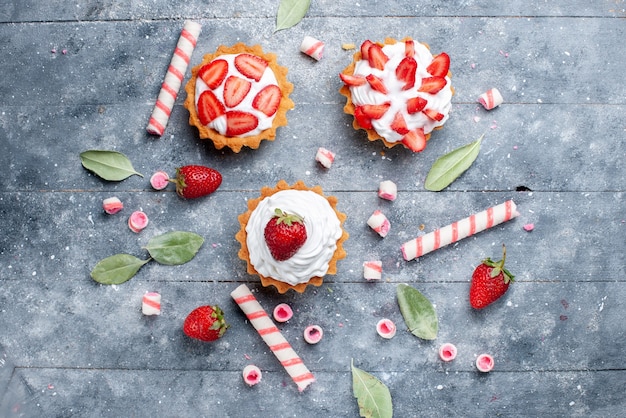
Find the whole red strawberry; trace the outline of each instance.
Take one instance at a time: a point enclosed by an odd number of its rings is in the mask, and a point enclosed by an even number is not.
[[[503,253],[502,260],[495,262],[488,258],[482,261],[482,263],[474,270],[471,281],[469,296],[471,306],[476,309],[482,309],[491,304],[505,294],[509,287],[509,284],[514,281],[514,277],[504,266],[506,255],[506,249],[503,244]]]
[[[290,258],[300,249],[307,239],[307,235],[305,225],[302,217],[294,214],[289,214],[277,208],[275,211],[275,216],[269,220],[264,229],[264,236],[269,249],[273,257],[278,261],[283,261]]]
[[[191,312],[184,321],[183,328],[184,333],[189,337],[209,342],[221,338],[229,326],[224,320],[223,311],[217,306],[209,306],[207,305],[198,307]]]
[[[180,167],[176,171],[176,176],[175,181],[177,194],[182,197],[190,199],[204,196],[212,193],[221,185],[222,177],[218,171],[208,167],[197,165],[189,165]]]

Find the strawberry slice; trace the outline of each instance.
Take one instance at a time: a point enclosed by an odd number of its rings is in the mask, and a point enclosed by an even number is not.
[[[198,116],[200,121],[203,125],[207,125],[215,119],[225,114],[225,110],[224,106],[215,95],[211,90],[206,90],[201,94],[199,98],[197,107],[198,111]]]
[[[397,112],[390,126],[392,130],[396,132],[401,135],[405,135],[410,132],[409,131],[408,126],[407,128],[406,122],[403,116],[400,112]]]
[[[361,54],[361,59],[364,60],[369,60],[369,49],[373,44],[373,42],[369,40],[365,40],[362,44],[360,48]]]
[[[226,112],[226,136],[238,136],[244,134],[253,130],[258,126],[258,119],[252,114],[245,112],[234,110]]]
[[[198,77],[202,79],[211,90],[215,89],[222,83],[226,76],[228,72],[228,64],[225,60],[221,59],[217,59],[208,64],[201,67],[198,73]]]
[[[445,87],[446,83],[446,79],[442,77],[437,76],[422,78],[422,83],[418,91],[433,94],[437,93]]]
[[[236,68],[241,74],[258,82],[262,77],[265,70],[268,66],[268,62],[261,58],[255,55],[243,53],[236,56],[234,62]]]
[[[417,128],[409,132],[402,138],[402,142],[406,147],[414,152],[420,152],[425,148],[426,144],[426,139],[424,133],[423,128]]]
[[[407,100],[407,112],[410,114],[414,114],[419,112],[423,110],[427,104],[427,100],[424,99],[418,96],[417,96]]]
[[[360,127],[364,129],[373,129],[372,121],[371,117],[367,116],[363,111],[363,106],[357,106],[355,109],[354,115],[355,119]]]
[[[370,67],[380,70],[384,70],[385,65],[389,59],[387,55],[383,51],[382,47],[376,44],[372,44],[368,50],[368,60]]]
[[[431,119],[437,121],[441,121],[444,117],[445,116],[434,109],[428,108],[430,109],[424,109],[423,112],[425,114]]]
[[[234,107],[241,103],[251,89],[251,84],[248,80],[235,76],[229,76],[226,80],[223,91],[224,103],[229,107]]]
[[[416,79],[417,61],[412,57],[405,57],[399,64],[396,70],[396,78],[400,81],[404,81],[405,83],[403,90],[407,90],[413,88],[415,84]]]
[[[267,116],[270,117],[276,113],[279,107],[282,97],[282,93],[279,86],[275,85],[268,85],[261,90],[257,94],[253,100],[252,106],[263,113]]]
[[[405,56],[408,57],[413,57],[415,54],[414,41],[410,39],[409,39],[405,41]]]
[[[387,88],[386,88],[382,79],[372,74],[370,74],[366,76],[367,83],[368,82],[369,83],[372,89],[381,93],[386,94],[388,93]]]
[[[450,65],[450,57],[444,51],[434,58],[430,65],[427,68],[427,72],[433,76],[444,77],[448,74],[449,69]]]
[[[381,119],[391,106],[391,102],[387,102],[382,104],[376,105],[368,105],[368,104],[360,106],[361,112],[366,116],[371,119]]]
[[[366,84],[366,78],[360,75],[349,75],[341,73],[339,75],[344,84],[350,87],[351,86],[360,86]]]

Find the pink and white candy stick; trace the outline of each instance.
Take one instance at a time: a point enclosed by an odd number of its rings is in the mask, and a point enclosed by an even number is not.
[[[497,88],[492,88],[478,97],[478,102],[482,104],[482,105],[486,110],[490,110],[498,106],[503,103],[503,98],[501,94]]]
[[[245,284],[244,283],[231,292],[231,296],[239,306],[258,333],[283,366],[298,387],[299,391],[305,390],[308,385],[315,381],[315,378],[285,338]]]
[[[379,183],[378,196],[383,199],[393,201],[397,198],[397,185],[393,182],[389,180],[386,180]]]
[[[444,246],[475,234],[519,216],[515,204],[511,199],[506,202],[470,216],[447,226],[427,234],[404,243],[401,248],[404,259],[408,261],[421,256]]]
[[[161,136],[164,132],[181,85],[201,31],[201,25],[195,22],[189,21],[185,21],[184,25],[165,77],[158,97],[147,127],[147,132],[151,134]]]
[[[322,147],[321,147],[317,150],[315,158],[322,166],[326,168],[330,168],[335,158],[335,153],[329,150]]]
[[[363,263],[363,274],[365,279],[369,281],[372,280],[381,280],[382,276],[382,261],[378,260],[372,261],[367,261]]]
[[[322,41],[316,39],[310,36],[305,36],[302,42],[300,47],[300,51],[313,58],[318,61],[322,58],[325,45]]]
[[[156,292],[147,292],[143,295],[142,304],[142,313],[145,315],[160,315],[161,311],[161,295]]]
[[[387,235],[390,229],[390,223],[386,216],[379,210],[375,210],[367,221],[367,225],[369,226],[383,238]]]

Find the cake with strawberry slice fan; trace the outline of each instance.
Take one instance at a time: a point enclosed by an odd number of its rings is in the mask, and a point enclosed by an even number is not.
[[[342,228],[347,216],[336,209],[337,199],[333,196],[325,196],[320,186],[309,188],[301,180],[290,186],[286,181],[280,180],[275,187],[263,187],[259,198],[248,200],[248,210],[238,216],[241,227],[235,236],[241,247],[238,256],[247,263],[247,272],[259,276],[263,286],[273,286],[282,294],[291,289],[302,294],[308,285],[321,286],[324,276],[328,274],[336,274],[338,260],[347,257],[342,243],[348,238],[348,233]]]
[[[346,97],[345,112],[354,116],[353,128],[366,130],[369,141],[381,140],[389,148],[401,144],[416,153],[423,150],[434,129],[442,128],[449,117],[452,96],[454,91],[451,85],[450,58],[445,52],[433,56],[428,46],[422,43],[418,43],[409,38],[399,41],[389,38],[383,43],[376,43],[369,40],[364,41],[359,50],[354,54],[353,62],[339,74],[343,84],[339,92]]]
[[[260,45],[248,46],[241,42],[231,47],[220,46],[215,53],[204,55],[202,62],[193,68],[191,77],[185,88],[187,95],[184,105],[190,113],[189,123],[198,129],[200,138],[211,139],[218,150],[227,147],[238,153],[244,146],[254,149],[259,148],[261,140],[274,140],[277,128],[287,124],[286,112],[295,106],[288,96],[293,90],[293,85],[287,81],[287,69],[279,65],[274,54],[264,53]]]

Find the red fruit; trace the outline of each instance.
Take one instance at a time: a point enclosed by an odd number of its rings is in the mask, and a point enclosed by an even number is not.
[[[402,143],[413,152],[419,152],[423,150],[426,146],[426,140],[423,128],[418,128],[413,130],[412,130],[405,135],[402,139]]]
[[[415,86],[416,77],[417,63],[415,59],[411,57],[405,57],[399,64],[396,70],[396,78],[400,81],[404,81],[405,83],[403,90],[407,90]]]
[[[269,220],[265,227],[264,232],[265,240],[272,255],[277,261],[283,261],[292,257],[304,244],[307,238],[307,234],[303,218],[294,214],[289,214],[277,208],[275,211],[275,216]]]
[[[427,72],[433,76],[444,77],[448,74],[449,69],[450,65],[450,57],[444,51],[434,58],[430,65],[427,68]]]
[[[408,57],[412,57],[415,55],[414,42],[413,40],[409,39],[405,41],[405,56]]]
[[[244,134],[253,130],[258,126],[258,120],[256,116],[250,113],[235,110],[226,112],[226,136],[238,136]]]
[[[381,119],[391,106],[391,103],[387,102],[379,105],[364,105],[360,106],[362,113],[371,119]]]
[[[360,47],[361,55],[362,60],[369,60],[369,48],[374,44],[373,42],[369,40],[365,40]]]
[[[406,122],[401,112],[397,112],[395,115],[393,120],[390,126],[392,130],[393,130],[399,134],[402,135],[409,133],[409,130],[406,124]]]
[[[237,55],[234,61],[235,66],[240,73],[249,78],[253,79],[258,82],[262,77],[264,72],[268,65],[268,63],[263,59],[255,55],[243,53],[238,55]]]
[[[186,318],[183,325],[183,331],[188,337],[209,342],[217,340],[223,336],[229,326],[224,319],[223,311],[217,305],[211,306],[201,306],[193,310]]]
[[[423,112],[425,114],[431,119],[437,121],[441,121],[444,117],[444,115],[433,109],[429,109],[431,108],[427,109],[424,109]]]
[[[341,73],[339,75],[344,84],[348,86],[360,86],[366,84],[366,78],[360,75],[349,75]]]
[[[410,114],[414,114],[420,112],[424,109],[427,104],[427,100],[424,99],[418,96],[414,97],[407,100],[407,112]]]
[[[373,90],[380,92],[384,94],[387,94],[387,88],[386,88],[382,79],[372,74],[370,74],[366,76],[367,83],[368,82]]]
[[[211,89],[215,89],[222,83],[226,76],[228,72],[228,64],[225,60],[221,59],[217,59],[206,65],[205,65],[199,70],[198,75],[207,85]]]
[[[372,118],[368,116],[364,113],[363,106],[357,106],[355,109],[354,116],[359,126],[364,129],[373,129],[372,121]]]
[[[175,181],[177,194],[181,197],[190,199],[204,196],[213,193],[221,185],[222,177],[218,171],[208,167],[197,165],[180,166],[176,171]]]
[[[506,255],[506,249],[503,244],[503,253],[502,260],[495,262],[488,258],[484,260],[473,272],[470,286],[469,297],[471,306],[476,309],[482,309],[494,302],[506,293],[510,284],[514,281],[514,277],[504,266]]]
[[[200,95],[197,106],[198,112],[198,117],[200,121],[203,125],[207,125],[215,119],[225,114],[225,110],[224,106],[215,95],[211,90],[206,90]]]
[[[383,52],[382,47],[376,44],[372,44],[368,50],[368,60],[370,67],[375,68],[379,70],[384,70],[385,65],[389,59],[385,53]]]
[[[418,90],[418,91],[433,94],[437,93],[445,87],[446,83],[445,78],[437,76],[422,78],[422,84]]]
[[[246,96],[250,90],[251,84],[248,80],[235,76],[229,76],[226,80],[223,91],[224,103],[229,107],[234,107],[241,103]]]
[[[275,85],[268,85],[258,92],[253,101],[252,106],[256,109],[262,112],[269,117],[275,114],[279,107],[282,97],[282,93],[279,86]]]

